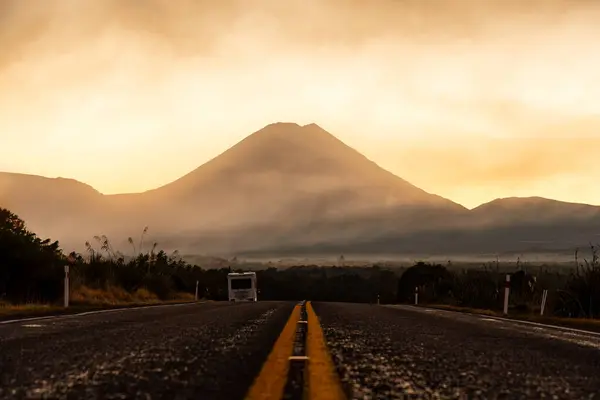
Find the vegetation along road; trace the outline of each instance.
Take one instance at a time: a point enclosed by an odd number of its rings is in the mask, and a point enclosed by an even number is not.
[[[266,302],[239,304],[215,302],[126,310],[0,323],[0,398],[79,398],[250,399],[388,399],[413,398],[557,398],[587,399],[596,398],[600,384],[600,336],[596,334],[410,306],[379,306],[370,304]]]

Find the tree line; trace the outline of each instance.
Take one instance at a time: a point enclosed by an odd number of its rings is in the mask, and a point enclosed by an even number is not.
[[[159,299],[168,300],[178,293],[194,293],[197,281],[200,297],[213,300],[227,300],[227,274],[243,266],[215,269],[207,269],[188,263],[175,252],[168,254],[155,243],[147,250],[143,250],[143,238],[148,229],[143,230],[141,242],[136,246],[132,238],[128,240],[137,253],[136,257],[127,257],[115,250],[107,236],[98,236],[86,244],[87,251],[83,254],[74,253],[64,254],[61,250],[58,242],[40,238],[26,228],[25,222],[9,210],[0,208],[0,301],[14,303],[57,303],[61,301],[63,293],[64,265],[70,265],[71,287],[85,286],[100,289],[112,286],[132,292],[143,288],[156,295]],[[262,300],[299,300],[309,298],[326,301],[347,301],[364,302],[373,301],[379,292],[387,302],[393,302],[397,276],[392,271],[376,268],[367,270],[352,268],[323,268],[315,266],[282,268],[268,268],[257,271],[259,295]]]
[[[482,268],[456,270],[437,264],[418,263],[404,272],[398,282],[396,301],[400,303],[414,302],[414,293],[418,290],[420,303],[451,305],[461,307],[501,311],[503,307],[506,276],[510,275],[509,292],[509,305],[511,309],[521,313],[539,312],[544,289],[548,292],[546,303],[547,315],[562,317],[587,318],[600,318],[600,262],[597,246],[590,245],[592,257],[589,261],[585,259],[580,262],[576,251],[575,256],[576,267],[571,270],[565,267],[563,271],[551,271],[539,266],[535,274],[532,268],[518,264],[515,271],[501,271],[498,264],[494,266],[487,265]]]

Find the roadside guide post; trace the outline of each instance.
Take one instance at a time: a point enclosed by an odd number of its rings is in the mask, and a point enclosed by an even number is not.
[[[504,306],[503,311],[504,315],[508,315],[509,296],[510,292],[510,274],[507,274],[506,277],[505,285],[504,298]]]
[[[379,306],[380,302],[380,296],[378,293],[377,298],[377,303]]]
[[[548,290],[546,289],[543,290],[542,299],[540,313],[541,317],[542,316],[544,315],[545,307],[547,299]]]
[[[69,265],[65,265],[64,268],[65,275],[64,278],[64,306],[65,308],[69,307]]]
[[[197,279],[196,283],[195,292],[195,301],[198,301],[198,292],[199,282]]]
[[[415,303],[413,304],[418,305],[418,287],[415,287]]]

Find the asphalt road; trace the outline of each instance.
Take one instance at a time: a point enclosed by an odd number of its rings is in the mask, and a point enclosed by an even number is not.
[[[294,303],[259,302],[252,304],[211,303],[120,311],[82,316],[69,316],[0,325],[0,398],[131,399],[242,399],[261,367],[291,313]]]
[[[242,399],[260,370],[290,315],[295,303],[275,302],[260,302],[251,304],[210,303],[118,311],[80,316],[67,316],[0,325],[0,399],[48,398],[87,399]],[[418,398],[492,399],[507,398],[600,399],[600,335],[544,327],[444,311],[410,307],[331,303],[314,303],[331,355],[349,399],[395,399]]]
[[[522,399],[543,398],[566,399],[600,399],[600,336],[584,334],[443,311],[418,309],[409,306],[403,307],[326,303],[314,303],[315,312],[319,315],[328,346],[348,397],[352,399],[404,399],[408,398],[501,399]]]

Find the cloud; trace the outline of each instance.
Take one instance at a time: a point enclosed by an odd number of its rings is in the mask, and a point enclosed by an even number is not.
[[[449,198],[471,207],[499,197],[524,196],[540,196],[562,200],[598,204],[599,193],[597,178],[600,174],[600,167],[596,160],[600,150],[600,137],[511,138],[507,139],[472,137],[459,140],[439,140],[435,143],[425,144],[411,143],[398,150],[379,155],[386,162],[381,164],[412,183],[429,191]]]
[[[508,182],[525,183],[567,174],[586,173],[598,170],[596,156],[600,151],[600,138],[582,138],[578,137],[568,138],[515,138],[509,139],[465,138],[454,142],[443,141],[428,145],[412,146],[402,149],[397,153],[395,165],[397,170],[406,169],[407,174],[430,185],[476,185],[494,182],[501,184]]]
[[[73,176],[105,192],[150,189],[181,176],[262,125],[277,121],[317,122],[386,166],[434,192],[460,184],[526,181],[574,171],[593,171],[582,159],[591,159],[590,144],[548,141],[548,137],[596,136],[600,94],[600,42],[593,39],[599,35],[600,2],[589,0],[490,0],[425,1],[421,0],[288,0],[176,0],[103,0],[99,1],[49,0],[36,2],[35,8],[19,0],[0,1],[0,146],[12,150],[2,155],[0,168],[46,175]],[[428,142],[420,147],[403,150],[406,140]],[[403,172],[429,157],[429,166]],[[459,149],[449,145],[468,139],[474,143]],[[396,162],[388,152],[394,151],[408,163]],[[156,166],[156,154],[161,154],[167,166]],[[106,164],[106,154],[111,153],[111,169]],[[494,142],[490,137],[515,139]],[[438,144],[447,142],[452,152]]]
[[[247,37],[278,43],[283,47],[320,46],[336,46],[356,48],[377,39],[400,39],[415,42],[459,38],[468,39],[508,33],[514,28],[545,26],[551,30],[564,29],[582,21],[591,21],[600,8],[593,0],[532,0],[525,2],[514,0],[458,0],[432,3],[419,0],[377,0],[365,3],[359,0],[326,0],[315,2],[292,0],[282,3],[277,0],[250,1],[236,0],[181,0],[174,2],[167,0],[103,0],[95,2],[81,2],[74,0],[47,0],[32,7],[19,0],[4,0],[0,6],[0,42],[5,50],[26,47],[38,42],[46,44],[58,40],[61,47],[88,40],[100,31],[120,31],[120,34],[139,35],[151,40],[162,40],[182,55],[213,50],[222,43],[230,44],[232,36],[239,42],[248,43]]]

